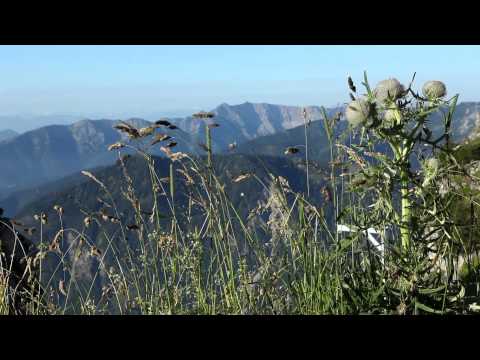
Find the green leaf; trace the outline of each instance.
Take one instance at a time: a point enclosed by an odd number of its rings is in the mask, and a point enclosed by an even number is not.
[[[445,285],[443,285],[437,288],[431,289],[419,289],[419,293],[424,295],[428,295],[437,293],[442,291],[445,290]]]
[[[368,81],[367,77],[367,73],[368,72],[364,71],[364,82],[362,83],[365,87],[369,96],[372,96],[372,94]]]
[[[448,114],[445,118],[445,132],[449,134],[450,130],[451,123],[456,106],[459,95],[458,93],[452,100],[452,104],[449,106],[449,110]]]
[[[415,303],[416,308],[420,309],[429,313],[439,314],[443,314],[443,312],[438,310],[436,310],[432,308],[417,301]]]

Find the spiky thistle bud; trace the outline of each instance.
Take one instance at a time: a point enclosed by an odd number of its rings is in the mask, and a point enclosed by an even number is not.
[[[352,127],[356,127],[366,122],[369,116],[369,111],[370,107],[368,102],[363,99],[358,99],[349,103],[346,109],[345,113],[345,117]]]
[[[401,113],[400,112],[397,108],[390,108],[385,111],[383,118],[384,122],[384,127],[388,127],[401,123],[402,117]]]
[[[400,98],[404,95],[405,90],[402,84],[395,78],[390,78],[392,79],[387,79],[379,82],[374,90],[374,94],[377,100],[383,103],[389,99],[394,101]]]
[[[422,89],[423,95],[427,98],[431,100],[432,100],[444,97],[446,94],[446,87],[444,83],[440,81],[429,81],[424,84],[424,85]]]

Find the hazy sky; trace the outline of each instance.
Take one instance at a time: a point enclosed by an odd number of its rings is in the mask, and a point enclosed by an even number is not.
[[[417,72],[416,84],[419,88],[425,80],[436,79],[445,81],[450,94],[461,93],[460,101],[480,101],[480,46],[343,46],[0,46],[0,115],[37,114],[68,114],[97,117],[150,117],[158,114],[173,115],[185,115],[194,110],[209,110],[221,103],[265,102],[290,105],[321,105],[330,106],[348,101],[347,75],[360,82],[364,70],[368,70],[370,81],[374,84],[381,79],[393,76],[408,84],[413,72]],[[0,124],[0,128],[15,128],[15,124]]]

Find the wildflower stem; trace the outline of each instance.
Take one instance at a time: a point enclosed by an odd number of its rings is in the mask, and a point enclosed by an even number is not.
[[[208,161],[208,166],[211,170],[212,164],[212,145],[210,128],[207,125],[206,128],[206,141]]]
[[[411,217],[410,205],[410,200],[408,196],[408,173],[406,169],[402,169],[401,174],[401,233],[402,249],[407,250],[410,245],[410,226],[409,228]]]
[[[303,115],[304,120],[305,140],[305,152],[306,172],[306,179],[307,193],[307,197],[310,197],[309,175],[309,171],[308,152],[308,143],[307,118],[306,109],[304,109]]]

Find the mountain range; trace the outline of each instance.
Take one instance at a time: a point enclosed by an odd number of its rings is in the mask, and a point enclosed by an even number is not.
[[[83,120],[70,125],[51,125],[27,132],[4,141],[0,143],[0,197],[15,191],[46,183],[71,174],[82,169],[111,164],[115,161],[117,153],[108,151],[108,146],[119,141],[126,141],[125,136],[112,127],[119,121],[111,120]],[[174,130],[164,129],[163,133],[174,136],[178,144],[178,148],[184,151],[192,151],[190,136],[179,129]],[[126,122],[139,128],[151,125],[151,123],[141,119],[131,119]],[[154,154],[160,154],[160,149],[155,149]]]
[[[107,150],[108,146],[118,141],[127,141],[124,135],[113,127],[119,120],[87,120],[77,121],[70,125],[50,125],[18,135],[8,131],[3,132],[7,138],[0,142],[0,200],[18,191],[31,194],[32,199],[39,187],[76,173],[81,170],[113,164],[119,154]],[[192,117],[167,119],[179,129],[162,129],[161,131],[173,137],[178,144],[174,150],[200,155],[205,153],[199,144],[205,143],[205,127],[214,122],[220,126],[212,128],[213,150],[218,153],[240,153],[252,155],[282,156],[286,147],[298,145],[300,150],[296,157],[303,157],[302,151],[305,140],[305,121],[303,108],[299,107],[246,102],[238,105],[222,104],[213,110],[215,117],[208,121]],[[306,107],[307,135],[309,142],[309,157],[324,166],[329,160],[327,141],[323,125],[320,107]],[[467,102],[458,104],[453,122],[452,139],[457,142],[474,138],[480,128],[480,103]],[[138,128],[149,126],[151,122],[141,119],[128,119],[127,122]],[[439,114],[434,114],[429,121],[439,129],[442,125]],[[164,156],[158,144],[151,149],[152,155]],[[327,115],[332,116],[343,108],[327,108]],[[228,144],[237,143],[237,148],[233,151],[228,151]],[[348,124],[344,121],[340,121],[339,130],[345,129]]]
[[[77,121],[71,125],[52,125],[39,128],[8,139],[0,143],[0,199],[16,191],[44,184],[83,169],[111,164],[115,161],[116,153],[107,151],[108,146],[118,141],[126,139],[113,127],[119,120],[87,120]],[[304,123],[303,108],[278,105],[246,103],[232,106],[223,104],[214,109],[215,116],[214,121],[220,125],[213,130],[213,149],[217,152],[225,152],[231,143],[241,144],[265,135],[271,135],[291,129]],[[198,143],[204,143],[205,129],[212,121],[205,121],[191,117],[168,119],[179,128],[174,130],[165,129],[161,131],[173,137],[177,143],[177,150],[196,154],[203,153]],[[308,120],[320,120],[320,107],[306,107]],[[141,119],[131,119],[126,121],[139,128],[149,126],[151,122]],[[152,155],[163,155],[158,146],[152,150]],[[337,110],[332,108],[329,113]]]

